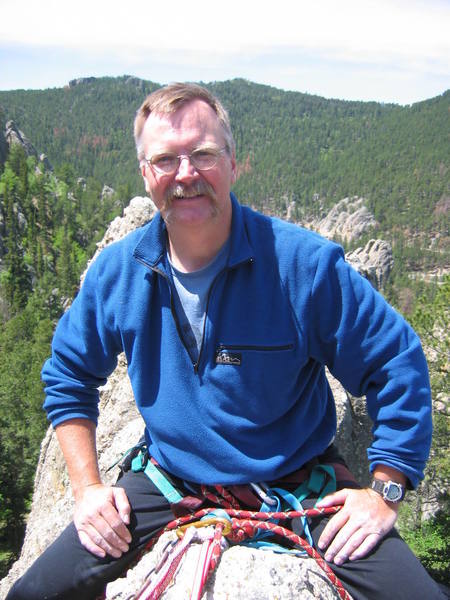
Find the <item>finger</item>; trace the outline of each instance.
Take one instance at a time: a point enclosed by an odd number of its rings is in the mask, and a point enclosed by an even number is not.
[[[103,518],[107,523],[113,532],[125,542],[131,542],[131,535],[122,519],[120,515],[112,504],[109,503],[102,507],[100,513]]]
[[[351,556],[355,555],[355,558],[358,557],[358,553],[361,546],[363,551],[366,546],[369,550],[375,546],[380,537],[378,534],[366,532],[363,528],[359,528],[351,534],[332,559],[336,565],[342,565]],[[342,541],[342,539],[338,540],[338,546]]]
[[[327,548],[338,532],[348,522],[349,516],[345,510],[346,509],[341,509],[338,513],[331,518],[325,527],[318,541],[318,546],[321,551]]]
[[[373,533],[368,535],[365,539],[354,551],[350,553],[348,557],[350,561],[353,561],[362,558],[372,551],[379,542],[382,536],[379,534]]]
[[[343,505],[347,499],[348,493],[348,489],[343,489],[328,495],[316,503],[317,508],[334,506],[339,505]]]
[[[345,550],[346,546],[352,538],[356,535],[355,541],[354,542],[355,546],[362,542],[363,537],[358,541],[359,524],[351,519],[349,519],[345,525],[337,532],[331,543],[328,547],[325,554],[325,558],[328,562],[332,562],[337,555],[341,554],[346,559],[348,555]]]
[[[113,493],[116,507],[120,517],[127,526],[130,522],[131,507],[129,503],[128,498],[124,489],[119,487],[115,488],[112,488]]]
[[[121,554],[129,549],[126,538],[131,538],[130,534],[120,518],[117,512],[109,501],[100,508],[84,514],[77,514],[73,520],[78,531],[84,531],[93,542],[95,546],[99,546],[108,553],[111,553],[109,549],[114,548],[114,555]]]
[[[96,556],[100,558],[104,558],[106,556],[106,552],[99,546],[93,542],[89,536],[83,530],[78,530],[79,539],[82,545],[90,552]]]
[[[92,524],[104,539],[112,546],[124,552],[128,551],[129,547],[128,544],[131,540],[131,535],[118,513],[112,505],[109,505],[104,507],[99,517]]]
[[[86,549],[100,558],[104,558],[108,554],[115,558],[119,558],[122,554],[121,550],[111,545],[107,541],[95,528],[89,524],[83,529],[79,529],[78,533],[80,541]]]

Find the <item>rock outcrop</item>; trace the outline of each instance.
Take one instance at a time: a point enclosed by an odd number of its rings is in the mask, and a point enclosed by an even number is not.
[[[361,237],[362,234],[377,228],[378,224],[373,215],[366,206],[364,198],[355,197],[350,198],[344,198],[335,205],[324,218],[316,219],[307,225],[328,239],[338,239],[344,242],[350,242]]]
[[[111,187],[105,184],[104,183],[101,194],[101,200],[103,201],[108,198],[109,198],[115,194],[115,190]]]
[[[7,158],[8,150],[8,145],[5,137],[5,133],[1,127],[0,129],[0,166],[2,166],[5,162]]]
[[[378,228],[378,224],[373,215],[366,206],[364,198],[353,197],[343,199],[336,204],[325,217],[307,222],[305,226],[314,230],[329,239],[342,243],[356,240],[365,234]],[[358,272],[369,280],[376,289],[383,289],[392,269],[393,261],[392,248],[388,242],[380,239],[370,239],[364,247],[359,247],[346,254],[346,259]],[[292,202],[288,209],[288,221],[295,206]]]
[[[337,593],[313,558],[301,558],[241,547],[233,547],[224,552],[217,570],[207,585],[205,598],[216,600],[228,598],[249,600],[253,599],[338,598]],[[53,431],[49,429],[42,443],[39,463],[36,475],[33,502],[21,555],[6,578],[0,584],[0,597],[4,597],[10,586],[62,530],[71,519],[73,499],[63,458]],[[143,422],[136,410],[131,387],[127,374],[125,357],[120,355],[116,369],[102,389],[100,396],[100,416],[97,433],[97,445],[101,472],[105,482],[113,482],[118,474],[117,468],[109,469],[123,453],[138,441],[143,431]],[[336,399],[338,422],[337,443],[355,474],[363,483],[367,478],[366,450],[370,437],[370,429],[364,399],[351,397],[330,375],[329,379]],[[121,218],[116,218],[109,227],[93,258],[106,246],[152,218],[155,212],[154,204],[147,198],[136,197],[132,200]],[[158,559],[165,541],[161,540],[152,552],[145,556],[128,578],[109,584],[107,594],[110,599],[126,598],[134,589],[136,584]],[[176,584],[166,592],[165,599],[176,599],[188,597],[185,591],[190,582],[198,548],[195,544],[189,552]]]
[[[241,546],[234,546],[224,551],[216,570],[207,581],[202,597],[206,600],[225,600],[229,599],[262,600],[311,600],[319,598],[323,600],[336,600],[340,597],[331,582],[313,559],[274,553]],[[171,532],[161,537],[151,553],[144,556],[136,567],[130,570],[125,577],[108,584],[106,591],[106,600],[129,600],[131,590],[138,590],[148,574],[158,562],[167,543],[177,537]],[[176,576],[176,584],[168,588],[163,596],[164,600],[178,600],[190,597],[193,579],[199,557],[200,545],[194,543],[187,553]]]
[[[392,247],[387,241],[375,239],[371,239],[364,247],[358,248],[350,252],[346,255],[346,259],[358,272],[369,280],[376,289],[382,289],[387,281],[393,266],[393,260]]]
[[[130,232],[151,220],[156,212],[156,208],[151,200],[147,197],[136,196],[130,202],[128,206],[124,209],[124,213],[122,217],[116,217],[111,223],[107,229],[101,241],[97,245],[97,249],[92,258],[88,263],[87,269],[102,250],[110,244],[121,239]],[[84,278],[84,273],[81,278],[81,284]]]
[[[84,77],[71,80],[70,80],[68,85],[70,89],[71,88],[84,84],[89,84],[95,82],[97,78],[92,76],[90,77]]]
[[[37,158],[39,162],[43,164],[46,170],[53,170],[52,166],[45,154],[39,154],[31,142],[20,129],[18,129],[14,121],[10,120],[6,123],[4,137],[6,144],[9,148],[14,144],[20,144],[28,156],[33,156]]]

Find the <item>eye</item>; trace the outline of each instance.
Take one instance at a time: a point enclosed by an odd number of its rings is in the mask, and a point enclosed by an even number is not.
[[[198,149],[200,150],[195,150],[192,154],[192,156],[198,159],[215,157],[217,153],[213,150],[203,149]]]
[[[200,149],[194,151],[191,156],[194,165],[200,169],[207,169],[213,167],[216,163],[218,157],[217,153],[213,150],[209,149]]]
[[[169,154],[164,154],[162,155],[158,155],[154,157],[152,157],[151,161],[154,166],[162,168],[166,168],[171,167],[177,162],[177,158],[175,155]]]

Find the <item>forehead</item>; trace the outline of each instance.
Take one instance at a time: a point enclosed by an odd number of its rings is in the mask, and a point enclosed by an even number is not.
[[[151,113],[144,126],[142,137],[145,150],[160,148],[168,149],[207,142],[223,145],[224,137],[222,126],[214,110],[206,102],[199,100],[194,100],[181,106],[175,113],[166,114]]]

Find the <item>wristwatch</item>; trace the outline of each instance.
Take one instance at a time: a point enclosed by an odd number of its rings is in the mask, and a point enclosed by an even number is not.
[[[384,500],[395,503],[400,501],[404,499],[405,493],[405,487],[398,483],[391,480],[385,481],[378,479],[374,479],[371,484],[371,488],[382,496]]]

